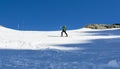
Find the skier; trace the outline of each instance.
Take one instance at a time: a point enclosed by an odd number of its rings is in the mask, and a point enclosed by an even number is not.
[[[63,33],[65,33],[67,38],[68,36],[68,34],[66,32],[67,29],[66,26],[62,26],[61,38],[62,36],[63,38]]]

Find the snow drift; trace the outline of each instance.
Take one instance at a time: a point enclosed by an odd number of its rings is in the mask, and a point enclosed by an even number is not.
[[[67,32],[69,36],[70,37],[60,37],[60,35],[61,31],[23,31],[10,29],[2,26],[0,26],[0,49],[29,49],[33,50],[50,49],[67,50],[81,50],[84,48],[77,47],[71,46],[73,47],[60,46],[62,45],[69,44],[73,45],[71,44],[80,44],[91,43],[91,40],[103,39],[107,39],[120,38],[120,29],[113,29],[99,30],[95,30],[84,28],[73,30],[68,30]],[[112,42],[113,42],[113,40],[109,40]],[[98,34],[101,33],[103,34]],[[110,42],[109,44],[111,44]]]

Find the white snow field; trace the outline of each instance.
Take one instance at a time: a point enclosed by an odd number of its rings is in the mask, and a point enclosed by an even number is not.
[[[69,36],[70,37],[60,37],[61,31],[25,31],[15,30],[1,26],[0,27],[0,69],[120,69],[120,28],[114,29],[95,30],[91,29],[84,28],[73,30],[68,30],[67,32]]]
[[[115,38],[120,38],[120,29],[113,29],[99,30],[95,30],[84,28],[73,30],[68,30],[67,32],[69,36],[70,37],[60,37],[61,31],[23,31],[10,29],[2,26],[0,26],[0,49],[27,49],[34,50],[49,49],[66,50],[82,50],[85,48],[76,47],[72,46],[72,47],[61,46],[61,45],[74,44],[82,44],[91,43],[91,40],[104,39],[110,39],[107,44],[108,45],[110,44],[111,46],[111,42],[115,42],[115,41],[119,42],[116,40],[111,40]],[[99,32],[103,32],[105,34],[98,34]],[[90,32],[94,32],[95,33],[90,33]],[[101,44],[104,45],[104,43]],[[107,33],[107,37],[106,35]]]

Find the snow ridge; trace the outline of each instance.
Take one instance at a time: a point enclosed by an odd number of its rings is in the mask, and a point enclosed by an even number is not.
[[[120,29],[115,29],[103,30],[95,30],[84,28],[79,29],[75,30],[69,30],[67,31],[69,35],[69,37],[60,37],[60,35],[61,31],[23,31],[15,30],[3,27],[4,26],[0,26],[0,49],[27,49],[34,50],[49,49],[65,50],[83,50],[83,48],[71,47],[65,47],[60,45],[67,44],[79,44],[88,43],[91,41],[89,40],[98,39],[105,39],[120,38],[120,33],[117,32],[117,35],[112,35],[113,31],[116,31]],[[109,32],[109,36],[106,37],[105,35],[98,35],[96,36],[94,35],[98,33],[95,33],[96,32],[101,32],[101,31],[105,31],[107,32],[108,31]],[[94,33],[88,33],[90,32],[94,32]],[[109,31],[111,30],[111,32]],[[106,32],[103,32],[104,33]]]

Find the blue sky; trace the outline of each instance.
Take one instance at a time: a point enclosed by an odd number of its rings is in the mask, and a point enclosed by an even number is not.
[[[18,29],[18,23],[20,27],[19,29],[24,30],[60,30],[60,26],[65,25],[66,25],[68,29],[77,29],[82,27],[88,24],[95,23],[111,24],[114,23],[120,23],[120,0],[0,0],[0,25],[4,25],[3,26],[15,29]]]

